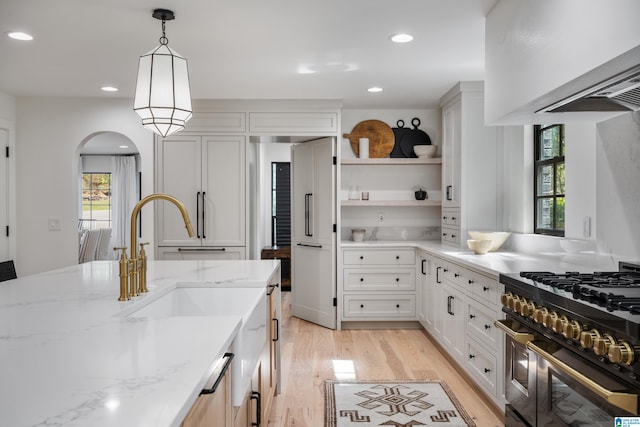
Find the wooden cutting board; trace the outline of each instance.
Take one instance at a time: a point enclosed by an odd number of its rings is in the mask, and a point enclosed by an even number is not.
[[[359,123],[355,126],[350,134],[343,134],[343,137],[349,138],[354,153],[359,157],[359,138],[369,138],[369,158],[384,158],[388,156],[393,149],[395,142],[395,137],[392,129],[385,123],[379,120],[366,120]]]

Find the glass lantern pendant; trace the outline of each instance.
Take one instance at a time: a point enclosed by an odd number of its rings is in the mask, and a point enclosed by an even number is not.
[[[157,134],[164,137],[182,130],[192,115],[192,111],[187,61],[184,57],[168,46],[168,40],[165,35],[165,21],[176,18],[171,10],[156,9],[153,14],[154,18],[162,20],[162,36],[160,40],[160,45],[140,57],[134,102],[134,110],[142,119],[143,126]]]

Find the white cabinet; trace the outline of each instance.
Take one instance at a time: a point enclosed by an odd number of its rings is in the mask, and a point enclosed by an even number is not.
[[[158,247],[235,247],[244,248],[246,243],[246,144],[244,136],[221,136],[215,135],[199,136],[182,133],[175,136],[159,139],[156,148],[156,192],[171,194],[184,204],[189,214],[196,236],[193,240],[188,237],[178,210],[166,203],[158,203],[155,208],[156,216],[156,243]],[[162,252],[158,250],[159,260]]]
[[[338,131],[338,114],[333,112],[252,112],[249,114],[250,132],[268,135],[268,134],[285,135],[319,135],[324,136],[334,134]]]
[[[443,194],[442,229],[442,241],[457,247],[465,246],[469,230],[500,230],[501,204],[501,196],[499,179],[501,155],[501,144],[499,140],[497,127],[488,127],[484,125],[484,82],[460,82],[441,98],[443,125],[443,171],[442,190]]]
[[[414,249],[400,248],[343,248],[342,253],[343,274],[342,281],[343,285],[341,301],[340,318],[341,322],[358,321],[417,321],[418,293],[416,286],[416,255]]]
[[[464,266],[423,251],[420,257],[425,260],[424,279],[421,283],[423,287],[423,295],[424,313],[420,320],[426,331],[452,356],[452,360],[459,364],[484,392],[499,405],[503,405],[502,395],[503,385],[500,380],[504,369],[504,343],[503,336],[493,325],[494,320],[503,318],[499,301],[502,287],[496,279],[472,270]]]
[[[217,247],[213,248],[201,247],[160,247],[157,249],[158,259],[167,260],[246,260],[245,247]]]

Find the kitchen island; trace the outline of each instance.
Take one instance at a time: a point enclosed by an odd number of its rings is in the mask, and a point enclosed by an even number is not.
[[[126,316],[142,306],[179,285],[264,288],[279,268],[279,260],[258,261],[149,261],[147,276],[149,292],[129,301],[118,301],[119,283],[118,262],[96,261],[1,283],[0,293],[0,424],[14,427],[37,425],[60,426],[179,426],[209,378],[217,362],[230,347],[242,323],[242,317],[233,315],[217,316],[206,321],[201,317],[177,317],[151,318]]]

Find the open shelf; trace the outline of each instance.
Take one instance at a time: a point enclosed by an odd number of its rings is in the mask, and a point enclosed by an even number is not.
[[[355,158],[344,158],[340,161],[342,165],[422,165],[420,164],[427,165],[431,164],[434,165],[438,165],[442,164],[442,157],[436,157],[434,158],[371,158],[367,159]]]
[[[396,206],[400,207],[405,206],[442,206],[442,200],[432,200],[428,199],[426,200],[341,200],[341,206]]]

